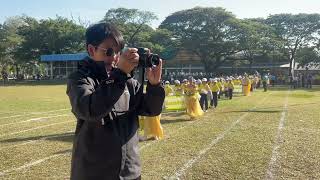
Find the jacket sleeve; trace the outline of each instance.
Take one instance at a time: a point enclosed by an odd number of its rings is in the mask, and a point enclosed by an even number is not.
[[[111,72],[110,77],[102,82],[96,87],[93,86],[93,83],[90,82],[89,78],[82,74],[78,73],[72,75],[68,78],[67,87],[67,94],[69,97],[72,108],[72,111],[78,119],[86,120],[91,121],[100,121],[104,117],[108,115],[112,108],[124,91],[126,80],[127,82],[127,75],[121,71],[116,69]]]
[[[144,116],[156,116],[160,114],[161,113],[164,100],[165,96],[165,91],[163,86],[160,82],[158,85],[151,85],[148,81],[147,85],[146,92],[147,93],[143,94],[141,102],[140,101],[140,106],[138,110],[138,114]],[[140,86],[139,91],[143,90],[142,86],[141,88]]]

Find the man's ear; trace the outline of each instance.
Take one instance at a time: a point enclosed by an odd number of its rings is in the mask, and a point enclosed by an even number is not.
[[[93,57],[96,49],[93,45],[89,44],[87,47],[87,50],[90,57]]]

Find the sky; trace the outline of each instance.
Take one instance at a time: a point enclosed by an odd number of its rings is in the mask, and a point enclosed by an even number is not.
[[[199,6],[204,7],[222,7],[236,15],[239,18],[250,18],[259,17],[266,18],[269,14],[290,13],[294,14],[303,13],[320,13],[320,0],[257,0],[156,0],[78,0],[2,0],[0,7],[0,23],[3,23],[8,17],[20,15],[24,14],[39,19],[53,18],[57,15],[69,18],[73,17],[76,19],[80,18],[83,22],[87,22],[91,24],[101,20],[109,9],[122,7],[127,8],[134,8],[153,12],[158,16],[158,20],[152,22],[151,26],[155,28],[168,16],[174,12]]]

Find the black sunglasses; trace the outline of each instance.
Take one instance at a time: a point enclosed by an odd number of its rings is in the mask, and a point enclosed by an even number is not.
[[[112,48],[109,48],[107,49],[96,46],[96,48],[104,50],[106,52],[104,52],[106,56],[110,57],[111,56],[115,56],[116,53],[115,52]]]

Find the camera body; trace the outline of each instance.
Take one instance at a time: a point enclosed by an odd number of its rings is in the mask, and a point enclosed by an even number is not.
[[[149,49],[148,48],[138,47],[140,48],[136,48],[138,49],[139,59],[139,65],[137,66],[145,68],[151,67],[158,66],[160,62],[160,58],[158,54],[154,54],[150,53]]]

